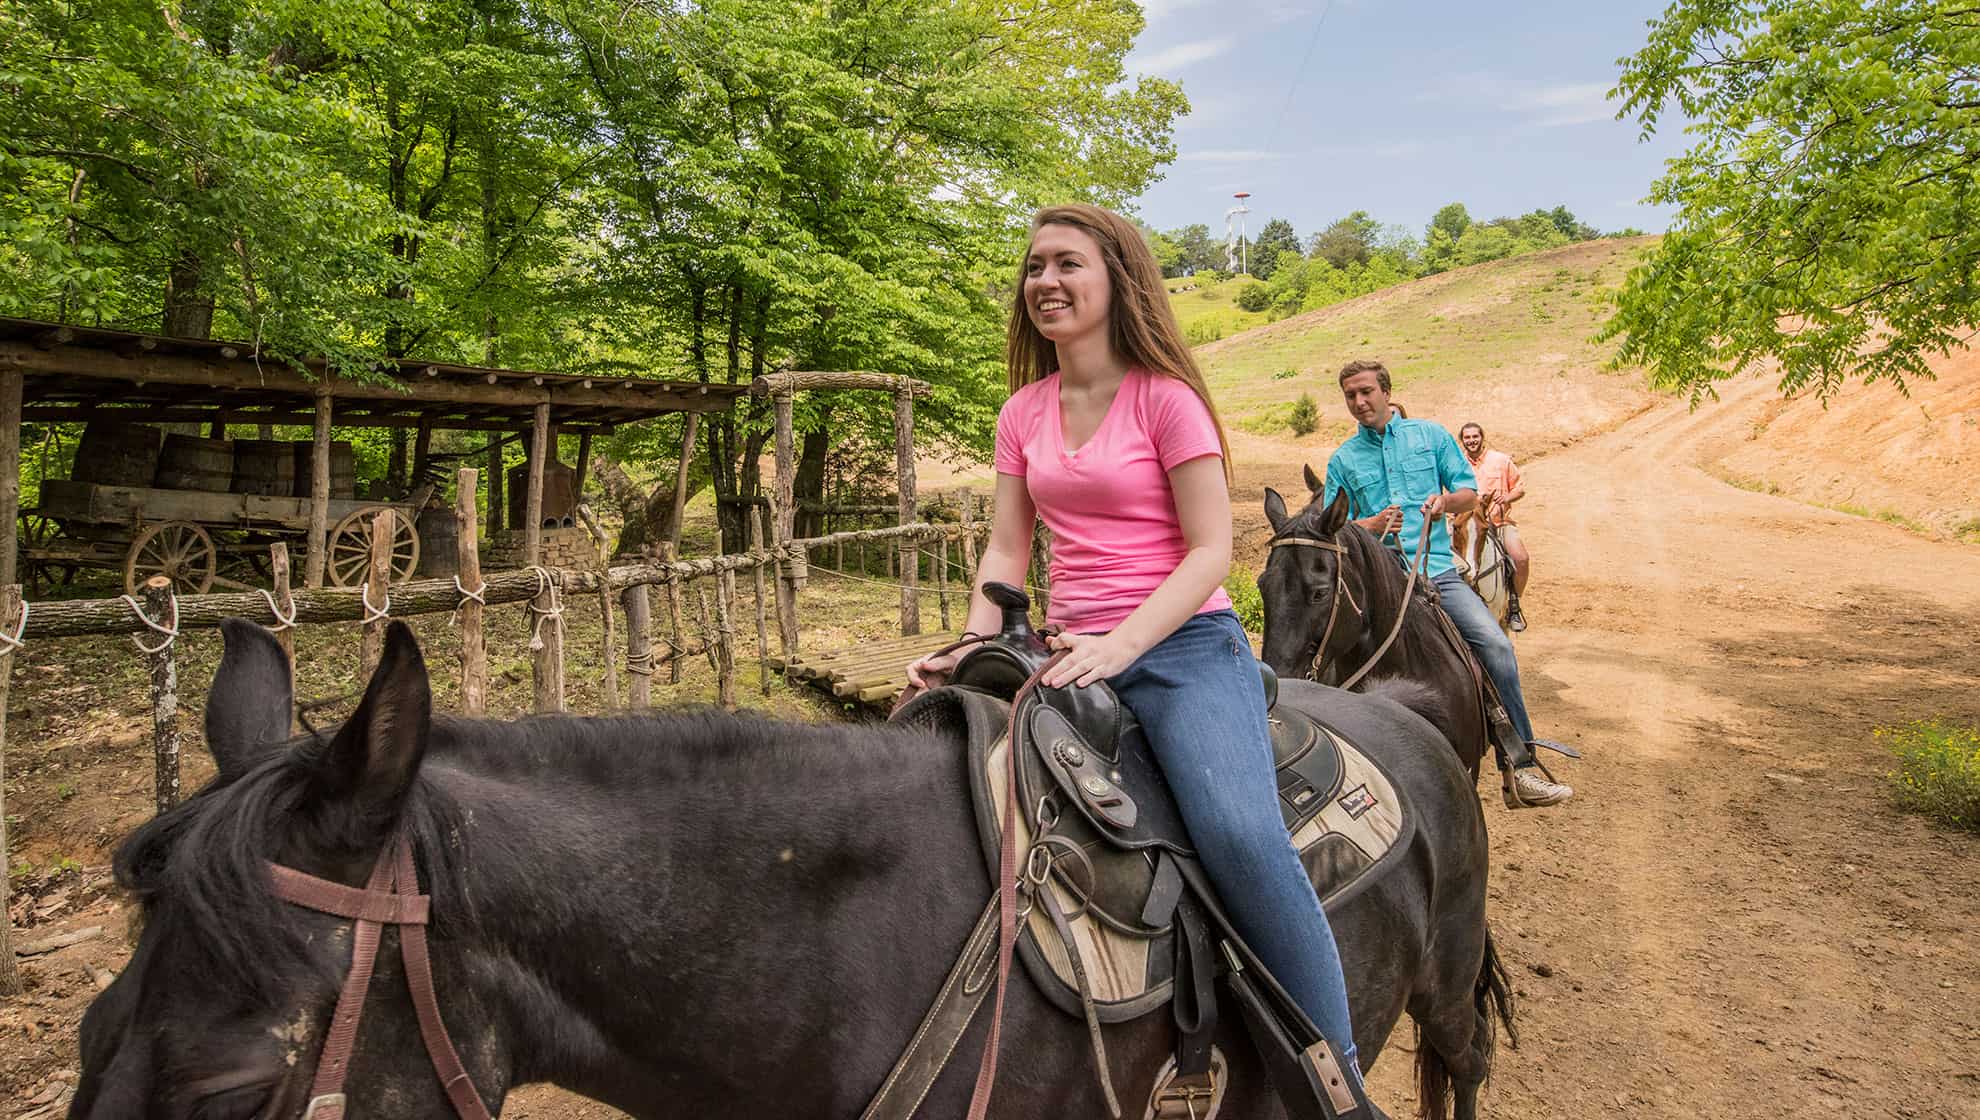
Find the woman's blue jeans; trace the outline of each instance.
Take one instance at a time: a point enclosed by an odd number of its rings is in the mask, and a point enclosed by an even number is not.
[[[1239,932],[1334,1047],[1353,1065],[1354,1041],[1341,959],[1329,923],[1281,819],[1262,681],[1245,632],[1233,612],[1219,611],[1196,615],[1108,683],[1140,721],[1173,792],[1193,845]]]

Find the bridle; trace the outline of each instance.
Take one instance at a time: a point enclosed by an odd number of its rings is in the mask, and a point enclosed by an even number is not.
[[[1311,547],[1333,552],[1341,558],[1336,571],[1336,593],[1332,598],[1328,618],[1308,669],[1307,679],[1320,681],[1327,651],[1338,619],[1338,609],[1342,598],[1346,599],[1359,618],[1365,618],[1365,613],[1353,597],[1344,575],[1346,548],[1335,538],[1275,537],[1269,543],[1269,550],[1283,547]],[[1407,614],[1419,576],[1427,570],[1428,544],[1433,521],[1425,517],[1414,559],[1411,563],[1402,603],[1394,623],[1382,642],[1364,664],[1337,687],[1347,691],[1365,677],[1390,649],[1399,633]]]
[[[380,854],[365,888],[359,889],[270,862],[267,866],[274,895],[294,905],[354,921],[352,968],[344,982],[320,1056],[303,1120],[343,1120],[346,1104],[344,1087],[384,925],[399,925],[401,955],[422,1038],[434,1070],[461,1120],[493,1120],[468,1076],[439,1014],[426,938],[431,896],[419,893],[411,840],[402,829]]]

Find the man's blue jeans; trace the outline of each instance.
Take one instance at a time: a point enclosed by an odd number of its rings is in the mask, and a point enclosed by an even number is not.
[[[1219,611],[1197,615],[1108,683],[1140,721],[1178,803],[1192,843],[1239,932],[1325,1036],[1352,1066],[1354,1041],[1341,961],[1331,928],[1281,819],[1262,682],[1246,634],[1233,612]]]
[[[1515,729],[1525,741],[1532,741],[1534,734],[1523,698],[1518,664],[1511,640],[1498,625],[1490,610],[1454,568],[1432,577],[1443,606],[1495,685]]]

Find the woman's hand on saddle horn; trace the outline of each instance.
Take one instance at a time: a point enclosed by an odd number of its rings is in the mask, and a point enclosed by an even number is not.
[[[1047,640],[1051,649],[1069,651],[1042,681],[1052,687],[1063,687],[1070,684],[1082,687],[1115,676],[1124,671],[1144,652],[1129,641],[1110,632],[1105,634],[1060,633],[1051,635]]]
[[[960,660],[960,652],[926,655],[908,664],[906,672],[910,682],[917,687],[924,689],[938,687],[945,681]]]

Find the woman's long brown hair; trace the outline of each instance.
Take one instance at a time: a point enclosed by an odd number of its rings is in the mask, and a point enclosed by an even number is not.
[[[1201,373],[1175,319],[1159,267],[1140,231],[1129,221],[1106,209],[1082,203],[1043,208],[1032,219],[1033,236],[1046,225],[1065,225],[1085,231],[1099,245],[1106,267],[1111,293],[1109,324],[1112,347],[1130,366],[1185,382],[1209,411],[1219,439],[1227,481],[1232,472],[1228,442],[1220,418]],[[1019,269],[1017,291],[1008,326],[1007,343],[1008,382],[1011,393],[1059,369],[1055,344],[1040,334],[1028,313],[1024,292],[1030,245]]]

